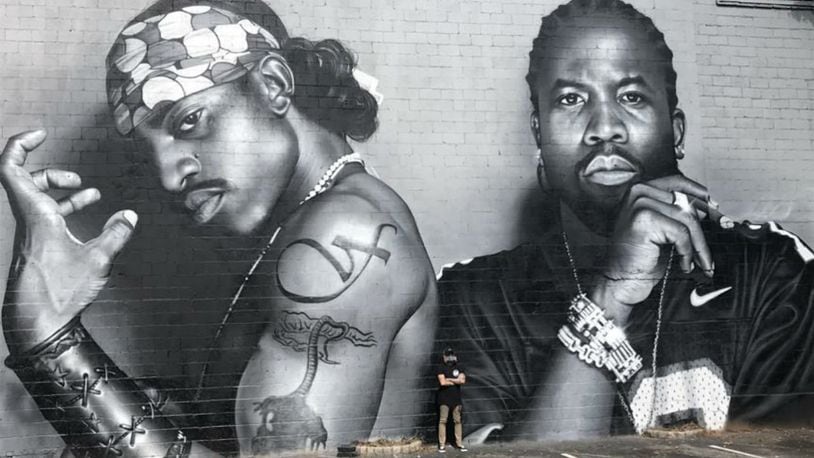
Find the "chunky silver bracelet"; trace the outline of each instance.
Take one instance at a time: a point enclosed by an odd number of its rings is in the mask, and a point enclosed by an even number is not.
[[[573,299],[569,308],[568,323],[559,329],[558,338],[569,351],[576,354],[581,361],[599,368],[605,368],[614,374],[617,382],[624,383],[642,368],[642,358],[633,349],[622,330],[604,316],[604,311],[584,294],[579,294]]]

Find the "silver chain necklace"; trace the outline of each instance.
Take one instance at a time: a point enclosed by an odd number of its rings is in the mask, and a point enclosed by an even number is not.
[[[220,323],[208,351],[213,350],[234,310],[235,306],[248,282],[258,266],[276,240],[289,216],[280,223],[243,278],[232,299]],[[364,161],[359,154],[354,152],[343,156],[338,159],[328,167],[316,184],[299,203],[297,208],[331,188],[337,175],[349,163],[359,163],[364,165]],[[209,369],[210,358],[207,357],[201,372],[195,393],[192,401],[198,401],[202,392],[204,380]]]
[[[672,246],[670,252],[663,278],[662,278],[657,311],[657,319],[652,354],[652,368],[653,386],[651,398],[651,406],[647,425],[648,427],[653,424],[655,414],[657,357],[663,313],[663,305],[667,282],[670,274],[676,248]],[[562,230],[561,234],[573,277],[576,283],[577,289],[580,295],[584,294],[579,277],[575,261],[572,255],[566,232]],[[617,384],[616,392],[632,424],[636,429],[636,422],[627,400],[622,390],[623,386],[621,384]]]

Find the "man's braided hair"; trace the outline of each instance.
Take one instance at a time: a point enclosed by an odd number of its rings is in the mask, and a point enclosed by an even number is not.
[[[538,96],[536,87],[538,78],[538,72],[544,63],[546,49],[551,39],[557,36],[558,30],[562,27],[566,26],[575,19],[599,16],[619,18],[627,21],[645,34],[664,63],[666,88],[669,108],[671,112],[677,107],[676,81],[677,77],[672,61],[673,53],[666,43],[663,33],[657,29],[651,19],[640,12],[631,5],[620,0],[573,0],[568,3],[560,6],[550,14],[543,18],[538,36],[534,39],[530,59],[529,71],[526,77],[531,93],[531,101],[535,111],[538,105]]]

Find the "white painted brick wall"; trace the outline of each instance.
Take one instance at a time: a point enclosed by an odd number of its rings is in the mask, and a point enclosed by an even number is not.
[[[534,178],[535,148],[528,127],[529,104],[526,83],[527,55],[541,18],[560,2],[552,0],[412,0],[393,2],[366,0],[282,0],[273,5],[292,34],[316,38],[339,38],[359,54],[360,68],[378,78],[385,101],[380,112],[380,129],[371,141],[357,146],[381,176],[407,200],[414,212],[435,265],[509,247],[536,234],[518,215],[537,192]],[[632,2],[660,26],[675,53],[680,104],[688,116],[687,158],[681,163],[684,171],[708,185],[726,212],[756,220],[775,219],[810,241],[814,240],[814,82],[814,17],[812,13],[716,7],[713,0],[638,0]],[[0,135],[3,140],[19,131],[42,126],[50,131],[48,142],[31,157],[32,168],[53,163],[72,167],[97,180],[126,166],[124,157],[110,147],[104,88],[104,56],[117,31],[147,3],[142,0],[1,0],[0,15]],[[12,373],[0,367],[0,451],[38,454],[61,443],[47,424],[35,423],[40,416]],[[0,294],[4,288],[14,223],[5,203],[0,204]],[[166,273],[160,254],[153,254],[140,265],[146,280]],[[77,223],[78,231],[90,234],[105,215],[98,209],[87,221]],[[157,202],[148,216],[160,221],[165,208]]]

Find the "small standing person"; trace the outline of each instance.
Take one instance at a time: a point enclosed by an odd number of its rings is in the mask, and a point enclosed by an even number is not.
[[[463,445],[462,436],[462,405],[461,386],[466,383],[466,377],[462,369],[458,364],[458,359],[453,349],[448,347],[444,350],[442,358],[443,363],[437,372],[437,377],[439,384],[438,392],[439,416],[438,434],[439,446],[439,452],[445,453],[447,425],[448,418],[451,410],[454,424],[455,446],[461,451],[468,451]]]

